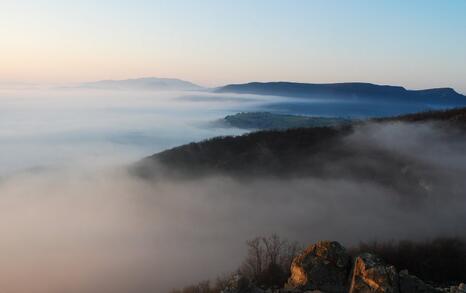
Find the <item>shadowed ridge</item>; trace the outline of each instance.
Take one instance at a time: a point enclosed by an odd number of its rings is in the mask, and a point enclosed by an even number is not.
[[[408,90],[400,86],[382,85],[360,82],[334,83],[324,83],[320,84],[308,83],[281,82],[253,82],[242,84],[234,84],[228,85],[215,89],[216,92],[225,93],[268,95],[304,98],[318,98],[373,99],[374,101],[383,100],[398,100],[422,102],[435,103],[451,103],[455,104],[466,105],[466,97],[451,88],[440,88],[416,90]]]

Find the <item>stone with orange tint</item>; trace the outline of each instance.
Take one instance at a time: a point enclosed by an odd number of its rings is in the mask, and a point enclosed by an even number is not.
[[[322,241],[310,246],[306,249],[293,260],[291,267],[291,275],[286,286],[288,288],[307,290],[320,290],[329,293],[334,293],[347,292],[347,283],[350,266],[350,258],[344,247],[337,242],[333,241]]]

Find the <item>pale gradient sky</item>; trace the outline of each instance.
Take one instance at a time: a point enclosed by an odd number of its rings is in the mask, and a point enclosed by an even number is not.
[[[175,77],[210,86],[234,82],[280,80],[312,82],[365,81],[377,83],[396,84],[414,88],[450,86],[466,94],[466,0],[434,1],[423,0],[411,1],[381,1],[369,0],[351,1],[245,0],[153,1],[39,0],[1,0],[0,5],[0,81],[51,82],[74,82],[104,79],[117,79],[148,76]]]

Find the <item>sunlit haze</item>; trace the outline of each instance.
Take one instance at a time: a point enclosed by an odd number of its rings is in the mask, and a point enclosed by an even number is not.
[[[78,82],[103,79],[119,79],[149,76],[181,78],[207,86],[216,86],[235,82],[282,80],[309,82],[363,81],[386,84],[397,84],[413,88],[438,87],[451,87],[466,93],[466,59],[464,53],[466,49],[466,2],[461,0],[443,1],[285,1],[262,0],[218,1],[213,0],[195,1],[92,1],[16,0],[0,2],[0,80],[11,82]]]

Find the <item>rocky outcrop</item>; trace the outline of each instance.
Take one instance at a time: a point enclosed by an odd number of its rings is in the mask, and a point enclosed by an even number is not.
[[[462,283],[461,283],[457,286],[452,286],[448,288],[442,289],[440,289],[441,292],[450,293],[466,293],[466,284]]]
[[[291,274],[286,287],[289,289],[316,290],[321,290],[330,293],[335,293],[346,292],[348,274],[350,269],[350,258],[344,247],[337,242],[326,241],[322,241],[310,246],[294,259],[291,265]]]
[[[400,291],[403,292],[409,292],[430,293],[441,292],[440,290],[433,287],[428,284],[427,284],[417,277],[409,274],[407,270],[402,270],[399,274],[399,281]]]
[[[352,260],[342,245],[333,241],[322,241],[310,246],[293,259],[291,266],[291,276],[283,289],[265,289],[256,287],[240,276],[234,276],[222,293],[344,293],[451,293],[466,293],[466,287],[464,283],[446,288],[436,288],[426,283],[417,277],[409,274],[407,270],[403,270],[398,273],[395,267],[387,264],[379,257],[370,253],[363,253],[357,256]]]
[[[399,279],[398,274],[394,266],[388,266],[378,257],[369,253],[364,253],[355,258],[353,269],[349,293],[400,293],[399,286]]]

